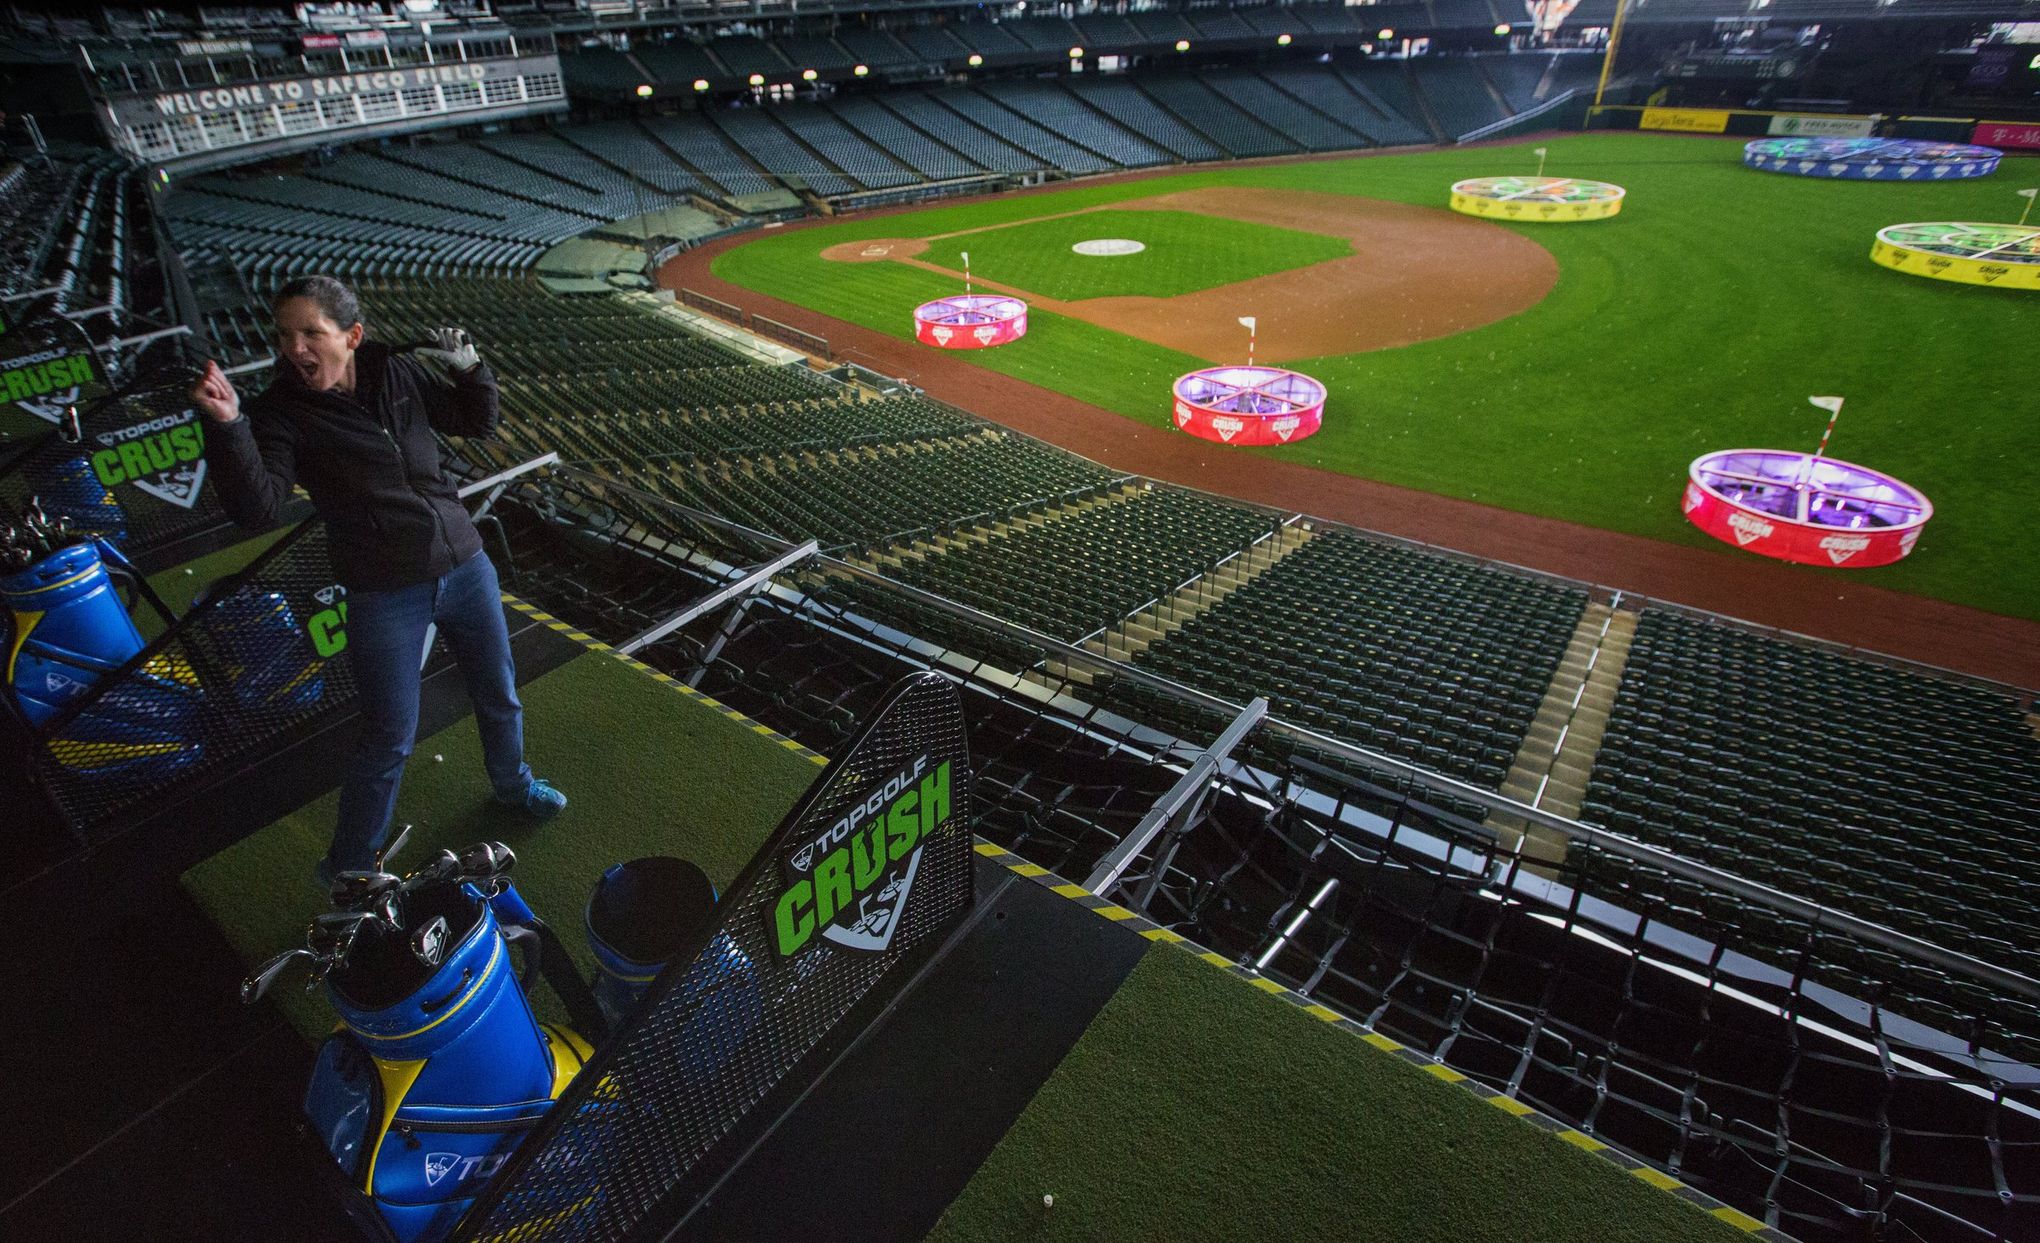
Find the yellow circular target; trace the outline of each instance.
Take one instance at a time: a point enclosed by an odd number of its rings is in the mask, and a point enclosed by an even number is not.
[[[1964,222],[1921,222],[1888,226],[1877,231],[1870,257],[1880,265],[1925,278],[2017,289],[2040,290],[2040,225]]]
[[[1467,179],[1451,186],[1450,206],[1454,211],[1487,218],[1537,223],[1559,223],[1597,220],[1614,216],[1620,211],[1626,190],[1611,183],[1570,178],[1507,176]]]

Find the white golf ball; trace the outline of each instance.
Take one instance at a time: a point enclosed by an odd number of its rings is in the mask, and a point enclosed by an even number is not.
[[[435,754],[433,758],[436,763],[444,762],[444,758],[443,754]]]
[[[1044,1207],[1052,1208],[1054,1204],[1054,1196],[1051,1194],[1044,1194],[1043,1199]]]

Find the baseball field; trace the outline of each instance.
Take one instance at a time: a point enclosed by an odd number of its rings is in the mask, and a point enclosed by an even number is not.
[[[1848,400],[1829,453],[1905,478],[1932,499],[1937,514],[1909,559],[1877,570],[1810,570],[2018,618],[2040,620],[2040,580],[2014,568],[2030,562],[2026,474],[2040,454],[2029,373],[2040,331],[2040,299],[2032,294],[1913,278],[1872,265],[1867,252],[1878,227],[1915,220],[2012,221],[2022,204],[2013,191],[2040,181],[2040,159],[2013,157],[1986,179],[1935,183],[1818,181],[1744,169],[1738,139],[1594,133],[1487,147],[1195,171],[851,219],[761,235],[714,258],[718,279],[896,338],[910,339],[913,306],[960,290],[964,252],[976,286],[1029,298],[1029,335],[1000,349],[944,354],[940,365],[982,367],[1053,390],[1130,421],[1124,434],[1170,428],[1169,382],[1195,366],[1244,360],[1249,340],[1237,317],[1256,317],[1258,357],[1311,373],[1329,387],[1323,430],[1308,440],[1268,449],[1225,448],[1679,545],[1722,548],[1683,521],[1679,501],[1689,462],[1713,448],[1814,447],[1826,417],[1806,396],[1838,393]],[[1548,147],[1548,174],[1613,181],[1629,192],[1620,216],[1581,224],[1489,223],[1445,211],[1447,188],[1459,178],[1533,172],[1538,145]],[[1086,256],[1071,249],[1086,239],[1141,242],[1134,254]],[[1222,466],[1206,487],[1226,491]]]

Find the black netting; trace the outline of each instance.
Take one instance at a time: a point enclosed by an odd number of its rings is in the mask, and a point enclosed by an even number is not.
[[[355,692],[349,661],[334,659],[344,648],[345,595],[332,580],[323,525],[314,519],[289,533],[244,572],[229,577],[122,670],[105,676],[36,734],[38,759],[47,787],[69,823],[92,839],[167,796],[233,770],[319,715],[351,701]]]
[[[1120,903],[1805,1239],[2040,1238],[2040,990],[2027,980],[1601,831],[1504,805],[1492,795],[1273,722],[1249,734],[1209,791],[1167,826],[1107,890]],[[778,575],[770,590],[705,615],[638,653],[645,660],[819,750],[838,747],[900,675],[932,667],[959,679],[977,768],[978,832],[1039,864],[1083,881],[1234,715],[1226,704],[837,561],[812,559]],[[517,589],[603,639],[621,641],[772,551],[644,494],[565,473],[499,506],[519,562]]]
[[[673,1214],[667,1198],[759,1101],[834,1035],[847,1015],[917,947],[940,933],[973,901],[972,787],[963,708],[953,683],[925,673],[894,689],[853,745],[845,749],[718,904],[718,919],[698,950],[662,972],[638,1011],[589,1064],[464,1222],[457,1238],[540,1240],[621,1240],[655,1213]],[[850,897],[831,915],[827,893]],[[853,818],[861,807],[878,819]]]
[[[81,438],[75,442],[53,427],[0,468],[0,510],[18,514],[32,496],[50,516],[69,516],[74,528],[101,536],[134,561],[148,563],[152,555],[194,535],[226,525],[228,520],[206,483],[203,420],[191,406],[182,382],[150,387],[80,407]]]

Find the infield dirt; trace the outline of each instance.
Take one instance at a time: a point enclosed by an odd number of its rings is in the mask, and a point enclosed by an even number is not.
[[[1173,297],[1121,296],[1062,301],[978,277],[974,286],[1026,298],[1031,308],[1069,317],[1217,363],[1241,361],[1243,342],[1236,318],[1250,314],[1258,319],[1257,358],[1277,362],[1386,349],[1463,332],[1524,311],[1543,299],[1558,279],[1558,262],[1542,246],[1510,230],[1439,209],[1330,193],[1237,187],[1213,187],[1170,193],[1035,219],[1120,211],[1183,211],[1344,238],[1354,247],[1352,255]],[[900,262],[954,278],[956,272],[919,258],[931,242],[989,230],[972,230],[924,238],[863,240],[827,247],[821,257],[840,262]],[[1119,236],[1101,220],[1102,235]]]

